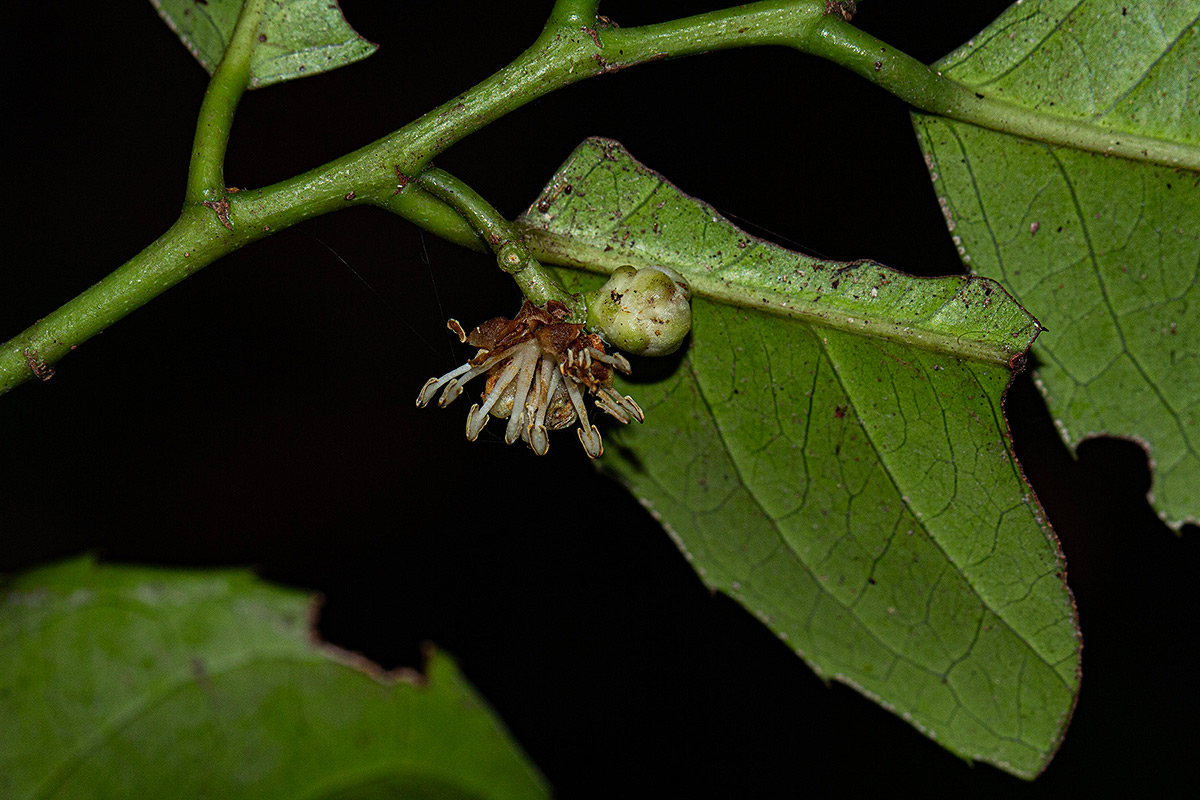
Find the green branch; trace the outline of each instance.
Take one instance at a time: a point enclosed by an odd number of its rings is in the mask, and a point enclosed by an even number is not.
[[[419,175],[434,157],[463,138],[522,105],[575,82],[650,61],[736,47],[780,44],[827,58],[859,74],[923,110],[1026,137],[1092,151],[1200,170],[1200,148],[1114,133],[1085,122],[1049,116],[981,96],[847,24],[838,13],[827,13],[824,0],[770,0],[647,26],[622,29],[595,15],[595,0],[558,0],[548,23],[534,44],[499,72],[394,133],[316,169],[269,187],[224,196],[223,157],[234,110],[245,86],[260,13],[266,0],[249,0],[225,56],[215,73],[201,110],[183,214],[167,233],[116,272],[0,347],[0,393],[34,377],[47,378],[54,363],[79,344],[208,263],[243,246],[306,219],[355,204],[370,203],[395,212],[452,241],[484,251],[488,246],[458,212],[416,185],[411,176]]]
[[[798,35],[793,46],[803,51],[831,60],[879,86],[922,111],[1054,145],[1200,172],[1200,147],[1114,130],[1084,120],[1052,115],[995,99],[947,77],[848,23],[838,15],[828,15],[816,28]]]

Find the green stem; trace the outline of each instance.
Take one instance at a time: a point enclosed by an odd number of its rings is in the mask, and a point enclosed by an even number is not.
[[[189,167],[185,197],[187,205],[216,200],[224,195],[224,159],[234,114],[251,76],[251,60],[257,41],[257,34],[266,5],[266,0],[246,0],[227,48],[210,81],[200,110]]]
[[[410,184],[402,193],[394,194],[382,201],[378,205],[457,245],[480,252],[488,252],[490,248],[478,232],[453,208],[429,193],[419,185]]]
[[[512,275],[526,297],[536,305],[544,305],[551,300],[558,300],[572,310],[571,319],[581,322],[586,316],[586,307],[580,297],[572,295],[564,289],[551,272],[536,260],[510,222],[476,192],[457,178],[441,169],[431,167],[425,170],[418,179],[422,188],[457,211],[492,249],[502,270]]]
[[[0,393],[32,377],[47,379],[53,374],[52,364],[80,343],[101,332],[117,319],[143,305],[189,275],[227,253],[230,249],[221,238],[214,235],[213,226],[219,227],[207,209],[191,205],[171,228],[135,257],[44,319],[35,324],[0,349]]]

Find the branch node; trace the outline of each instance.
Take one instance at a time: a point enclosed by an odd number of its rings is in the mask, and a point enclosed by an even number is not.
[[[395,195],[403,191],[412,178],[401,171],[399,164],[394,167],[398,183],[397,187],[393,193]]]
[[[230,204],[226,197],[223,197],[218,200],[212,201],[203,201],[201,205],[211,208],[216,214],[222,225],[229,230],[233,230],[233,226],[229,218]]]

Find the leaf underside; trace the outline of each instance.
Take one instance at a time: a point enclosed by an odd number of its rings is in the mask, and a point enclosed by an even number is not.
[[[330,0],[282,0],[268,4],[260,28],[260,35],[251,60],[251,76],[248,88],[252,89],[332,70],[365,58],[376,51],[377,46],[358,35],[346,21],[337,2]],[[220,61],[231,37],[243,4],[241,0],[151,0],[161,17],[178,36],[196,59],[211,75]]]
[[[195,572],[104,566],[82,559],[26,573],[0,593],[0,796],[7,798],[217,797],[222,798],[546,798],[545,785],[445,655],[432,654],[424,681],[410,675],[381,675],[350,654],[313,641],[310,626],[314,597],[261,582],[244,570]]]
[[[912,115],[948,225],[966,265],[977,273],[998,279],[1047,326],[1034,349],[1037,380],[1068,446],[1097,435],[1127,436],[1145,446],[1154,478],[1150,502],[1172,529],[1200,519],[1200,174],[1058,147],[923,114]],[[1064,118],[1084,120],[1120,133],[1134,133],[1200,148],[1200,46],[1196,3],[1165,0],[1123,4],[1082,0],[1048,0],[1016,4],[973,40],[935,65],[940,72],[993,97]]]
[[[646,411],[646,423],[612,431],[603,462],[659,519],[708,586],[732,596],[765,623],[819,674],[850,684],[959,755],[987,761],[1021,776],[1035,776],[1051,758],[1068,722],[1078,687],[1079,643],[1075,615],[1056,542],[1010,451],[1000,402],[1011,377],[1007,361],[1027,349],[1038,324],[993,282],[974,278],[919,279],[869,263],[839,264],[811,259],[750,236],[637,162],[616,142],[593,138],[579,147],[519,222],[537,250],[557,263],[608,271],[621,264],[671,266],[687,276],[695,292],[691,344],[668,379],[647,383],[623,383]],[[564,270],[580,286],[595,287],[599,279]]]

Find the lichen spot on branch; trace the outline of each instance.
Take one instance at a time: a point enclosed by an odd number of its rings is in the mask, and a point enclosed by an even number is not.
[[[519,438],[527,442],[536,454],[543,455],[549,450],[548,431],[565,428],[579,420],[579,439],[590,458],[598,458],[604,450],[598,428],[589,422],[583,394],[593,394],[597,407],[626,425],[631,419],[641,422],[645,417],[637,402],[613,389],[613,369],[629,374],[630,363],[620,354],[607,354],[600,336],[586,332],[581,324],[566,322],[571,313],[565,304],[551,300],[543,308],[526,301],[515,318],[495,317],[466,334],[457,320],[449,320],[448,327],[459,335],[460,340],[478,348],[476,355],[466,363],[426,383],[416,400],[418,408],[426,406],[440,390],[439,407],[455,401],[468,381],[483,374],[487,378],[481,402],[471,406],[466,425],[467,439],[475,441],[491,416],[508,419],[504,439],[509,445]]]

